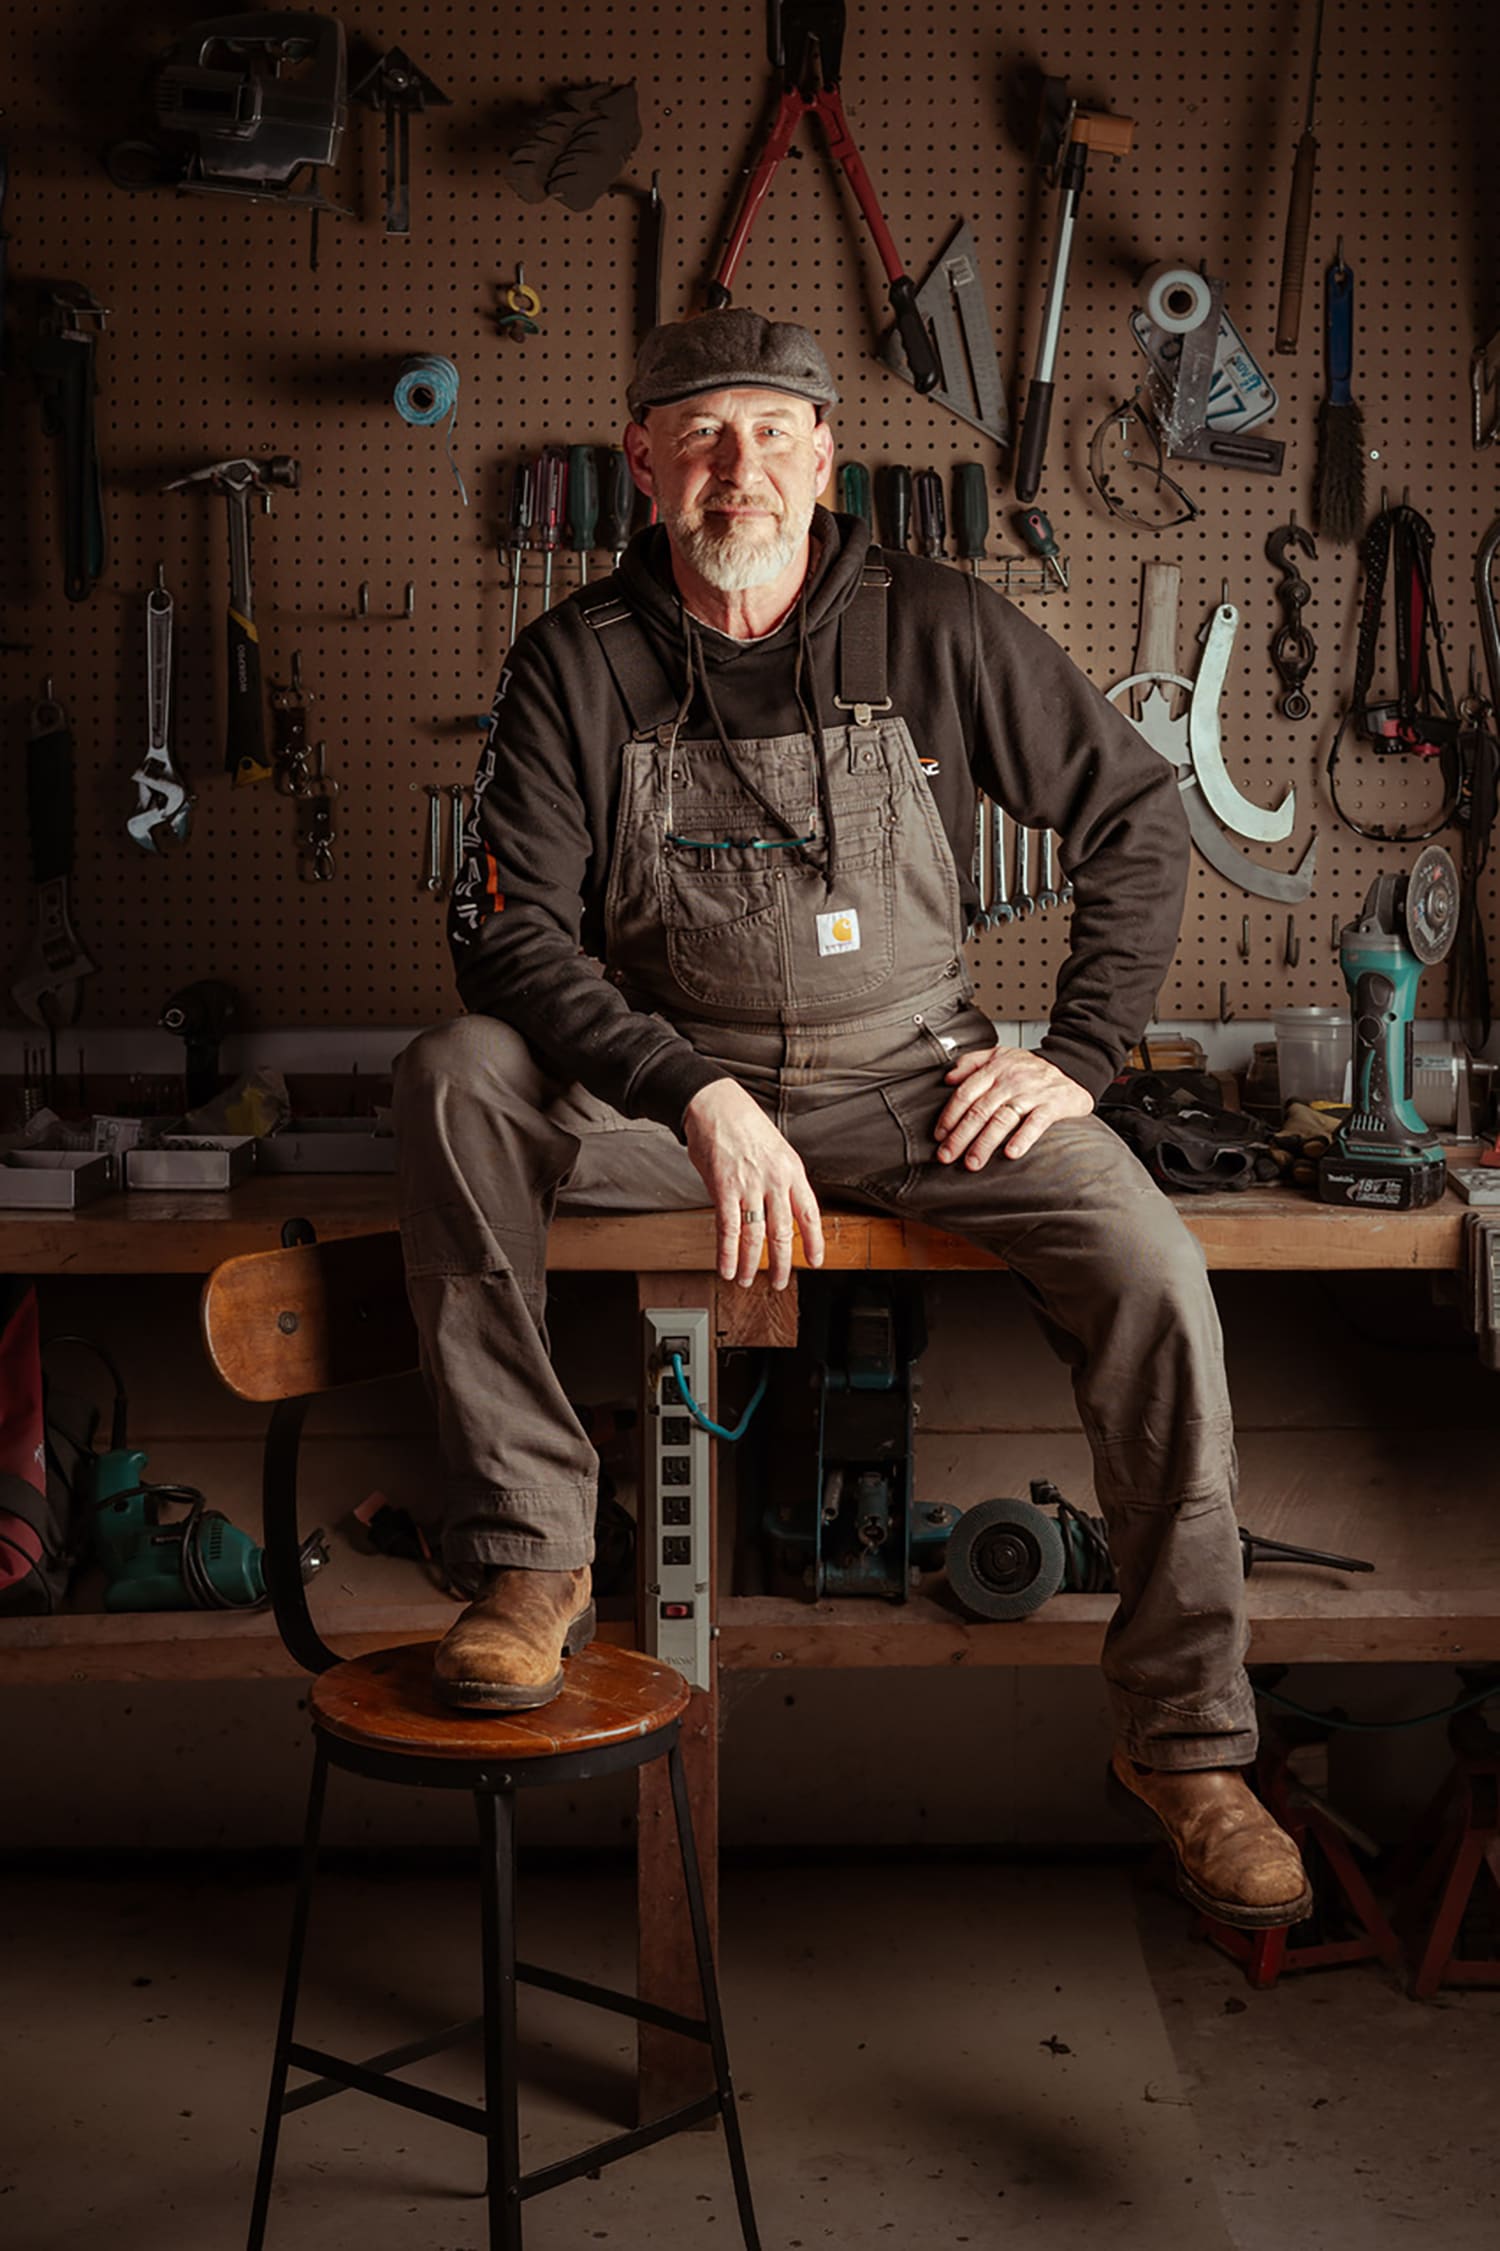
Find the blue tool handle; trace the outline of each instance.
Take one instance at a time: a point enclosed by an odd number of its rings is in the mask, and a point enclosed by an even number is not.
[[[1336,262],[1327,269],[1325,287],[1329,404],[1352,405],[1353,272],[1346,264]]]

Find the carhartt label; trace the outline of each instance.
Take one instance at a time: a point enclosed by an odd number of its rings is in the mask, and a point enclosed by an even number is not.
[[[851,909],[821,913],[816,918],[819,955],[839,954],[860,949],[860,941],[857,911]]]

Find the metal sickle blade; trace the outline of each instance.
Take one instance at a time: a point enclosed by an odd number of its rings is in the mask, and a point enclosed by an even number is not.
[[[1204,638],[1204,648],[1193,687],[1188,714],[1188,737],[1194,771],[1210,808],[1226,826],[1251,839],[1266,842],[1283,841],[1291,832],[1295,819],[1295,790],[1289,790],[1277,808],[1264,809],[1242,797],[1225,767],[1220,739],[1219,704],[1238,625],[1238,610],[1226,602],[1217,607]]]

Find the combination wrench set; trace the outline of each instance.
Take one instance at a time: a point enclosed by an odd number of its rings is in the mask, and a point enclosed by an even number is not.
[[[1071,904],[1074,886],[1059,871],[1056,835],[1010,824],[1003,808],[982,795],[978,803],[973,873],[979,897],[978,907],[966,937]],[[1014,825],[1014,878],[1011,874],[1011,851],[1006,830]],[[1037,888],[1032,891],[1033,868],[1036,872]]]
[[[470,791],[463,782],[417,784],[414,780],[409,786],[413,793],[425,788],[428,803],[425,809],[426,855],[420,886],[434,899],[444,898],[456,883],[465,858],[466,801]],[[445,839],[448,863],[445,870]]]

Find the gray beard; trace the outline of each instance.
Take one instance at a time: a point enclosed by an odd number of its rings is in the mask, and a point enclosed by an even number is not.
[[[674,543],[699,576],[718,591],[730,593],[750,590],[769,583],[782,574],[794,558],[810,526],[813,512],[810,507],[782,516],[776,527],[775,535],[768,543],[763,535],[736,532],[716,533],[702,527],[688,527],[679,516],[666,519]]]

